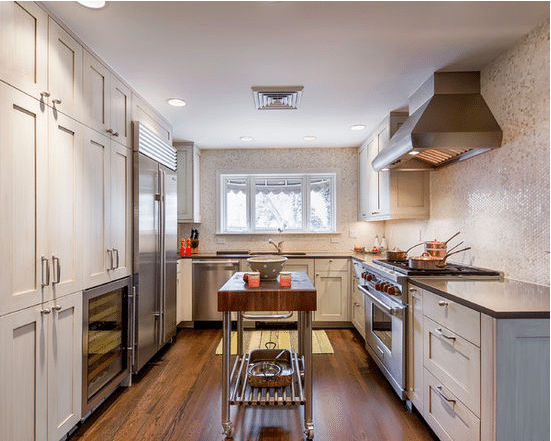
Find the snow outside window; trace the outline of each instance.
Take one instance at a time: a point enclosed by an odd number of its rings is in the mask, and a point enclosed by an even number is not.
[[[276,232],[303,233],[336,232],[336,221],[335,174],[242,175],[221,175],[219,180],[221,188],[220,232],[225,233],[265,233]]]

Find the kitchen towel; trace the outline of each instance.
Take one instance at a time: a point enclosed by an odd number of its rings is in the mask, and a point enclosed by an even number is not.
[[[276,348],[288,349],[292,352],[297,352],[298,348],[298,331],[294,330],[257,330],[253,331],[243,331],[243,341],[244,351],[248,353],[253,349],[265,349],[265,343],[271,341],[276,343]],[[312,330],[312,348],[314,354],[321,354],[334,353],[333,348],[325,331],[323,330]],[[231,350],[233,356],[237,353],[237,333],[232,330],[231,337]],[[216,355],[221,355],[222,351],[222,341],[221,339],[216,350]]]

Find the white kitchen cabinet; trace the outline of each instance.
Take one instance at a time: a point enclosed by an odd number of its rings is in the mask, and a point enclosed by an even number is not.
[[[191,322],[193,319],[192,314],[193,310],[192,301],[192,291],[193,287],[192,278],[192,259],[189,258],[185,259],[179,259],[177,265],[177,299],[176,322],[178,324],[182,322]]]
[[[469,308],[419,287],[411,287],[410,292],[410,331],[411,343],[408,360],[408,377],[413,384],[408,381],[408,397],[418,409],[440,440],[511,441],[520,439],[534,441],[544,439],[549,435],[550,342],[549,319],[521,318],[494,318]]]
[[[317,309],[314,314],[314,321],[321,322],[345,322],[349,320],[348,312],[349,298],[349,259],[315,259],[315,286],[317,293]]]
[[[0,35],[2,43],[0,47],[0,79],[11,85],[52,106],[57,110],[78,120],[82,112],[82,82],[83,46],[79,43],[34,2],[0,2]]]
[[[0,233],[6,257],[0,271],[3,282],[0,286],[0,315],[79,290],[81,280],[80,269],[80,223],[78,200],[82,126],[75,121],[42,105],[39,101],[5,84],[0,84],[0,122],[2,133],[0,154],[1,180],[2,228]]]
[[[35,2],[22,2],[2,1],[0,5],[0,59],[0,79],[38,99],[48,90],[47,76],[48,56],[48,15]]]
[[[172,130],[170,124],[143,99],[138,94],[132,93],[132,104],[131,121],[138,121],[144,124],[163,140],[172,145]]]
[[[354,271],[352,271],[351,304],[350,312],[351,316],[350,318],[353,325],[360,334],[365,341],[365,318],[364,295],[357,286],[359,284],[359,280],[357,276]]]
[[[0,362],[0,431],[3,440],[10,441],[31,440],[56,441],[62,438],[80,419],[82,379],[82,297],[80,292],[0,317],[0,340],[3,353]]]
[[[378,153],[388,146],[391,137],[407,118],[407,112],[391,112],[390,116],[384,120],[378,128],[373,132],[359,149],[358,155],[359,175],[359,194],[358,212],[359,220],[418,219],[428,218],[430,209],[429,192],[429,176],[427,172],[374,171],[371,163]]]
[[[48,101],[56,110],[81,121],[82,113],[82,87],[83,65],[83,47],[66,31],[50,17],[49,19],[48,42],[48,88],[47,92],[49,95]]]
[[[421,413],[423,412],[424,400],[423,394],[424,390],[424,381],[423,383],[424,371],[423,363],[424,357],[423,312],[423,290],[415,287],[409,287],[408,292],[408,302],[409,306],[408,311],[407,334],[408,340],[407,363],[407,378],[408,382],[407,387],[407,395],[409,399]]]
[[[131,197],[132,171],[131,151],[119,144],[91,129],[87,129],[86,133],[83,157],[83,186],[82,193],[84,220],[84,235],[87,239],[84,246],[83,258],[84,264],[84,286],[87,288],[126,276],[131,274],[131,247],[132,243],[130,225],[132,205]]]
[[[200,175],[199,170],[200,152],[197,146],[192,143],[182,142],[176,142],[173,144],[177,151],[178,200],[178,222],[198,223],[201,222],[200,213]]]
[[[83,83],[84,103],[84,113],[83,120],[91,127],[108,136],[113,140],[127,147],[131,147],[130,107],[131,91],[100,61],[89,52],[85,50],[84,55]]]

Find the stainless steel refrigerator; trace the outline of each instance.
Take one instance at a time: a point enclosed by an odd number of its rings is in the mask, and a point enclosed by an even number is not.
[[[133,247],[134,267],[133,282],[135,298],[135,327],[133,359],[133,372],[138,372],[176,333],[176,272],[178,255],[177,222],[177,194],[176,151],[172,146],[160,138],[143,123],[133,122],[134,151],[133,164],[133,182],[134,238]]]

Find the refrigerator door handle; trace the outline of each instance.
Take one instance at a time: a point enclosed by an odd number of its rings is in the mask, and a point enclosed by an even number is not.
[[[160,242],[160,281],[159,302],[158,325],[158,346],[161,347],[164,339],[164,313],[163,313],[165,306],[166,276],[165,272],[166,262],[165,251],[166,253],[165,240],[165,234],[166,230],[165,226],[166,214],[165,182],[166,178],[166,174],[163,169],[159,169],[159,185],[160,201],[159,220]]]

